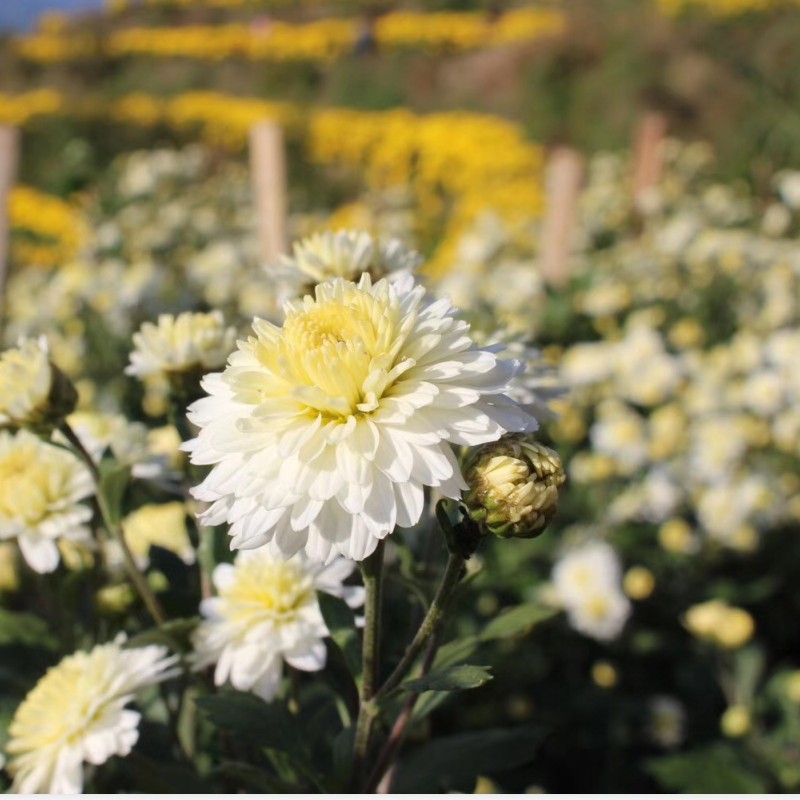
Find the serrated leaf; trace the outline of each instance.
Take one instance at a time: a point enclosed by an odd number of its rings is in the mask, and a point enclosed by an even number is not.
[[[219,694],[201,697],[194,700],[197,706],[215,726],[230,731],[243,739],[247,744],[258,747],[264,747],[292,754],[299,752],[301,739],[296,720],[283,705],[277,702],[267,703],[253,694],[233,691],[227,691]]]
[[[104,497],[112,524],[118,524],[122,517],[122,506],[125,493],[130,481],[131,466],[121,466],[113,461],[103,461],[100,465],[100,490]]]
[[[524,604],[504,610],[483,629],[478,636],[480,641],[487,641],[514,636],[526,632],[535,625],[554,616],[557,610],[533,604]]]
[[[165,645],[178,652],[187,652],[192,649],[191,636],[200,621],[199,617],[174,619],[152,629],[143,632],[128,640],[126,647],[139,647],[152,644]]]
[[[405,681],[399,689],[409,692],[419,693],[431,691],[446,692],[466,690],[480,687],[493,678],[488,667],[464,664],[430,672],[426,676],[416,679]]]
[[[46,622],[39,617],[28,613],[12,612],[0,608],[0,646],[15,645],[36,646],[54,650],[57,646],[56,640],[50,632]]]
[[[770,789],[760,776],[748,770],[739,753],[733,747],[723,744],[714,745],[683,754],[667,756],[649,760],[646,764],[647,771],[666,789],[677,792],[686,792],[698,794],[733,793],[764,793]]]
[[[542,739],[542,732],[537,728],[527,726],[513,729],[491,729],[456,735],[432,741],[415,750],[399,762],[392,791],[398,793],[416,793],[445,791],[451,789],[470,790],[479,774],[495,773],[516,767],[529,762],[535,757],[538,744]]]
[[[361,646],[353,612],[345,602],[339,598],[322,593],[318,594],[321,613],[332,638],[343,654],[348,667],[354,679],[360,675],[361,669]]]

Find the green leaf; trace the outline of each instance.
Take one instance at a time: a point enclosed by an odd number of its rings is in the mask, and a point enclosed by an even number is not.
[[[472,689],[480,687],[493,678],[487,667],[463,664],[431,672],[422,678],[406,681],[399,687],[405,691],[419,693],[431,691],[440,691],[447,692]]]
[[[729,793],[763,793],[769,791],[769,787],[761,777],[748,769],[739,752],[729,744],[715,744],[684,754],[667,756],[649,760],[646,764],[646,768],[663,788],[676,792],[686,792],[700,794]]]
[[[439,669],[455,665],[472,655],[480,644],[480,639],[476,636],[462,637],[439,648],[434,663],[434,668]]]
[[[276,776],[269,775],[262,767],[258,767],[242,762],[227,761],[212,769],[211,776],[218,777],[232,781],[238,791],[245,790],[255,793],[268,794],[281,794],[292,793],[296,787],[283,781]]]
[[[200,617],[190,617],[171,620],[155,628],[143,632],[133,637],[127,642],[126,647],[139,647],[152,644],[165,645],[178,652],[188,652],[192,650],[191,636],[200,621]]]
[[[333,640],[342,652],[350,672],[354,678],[360,677],[361,667],[361,646],[353,612],[343,600],[323,593],[318,594],[320,608],[323,618]]]
[[[284,705],[277,702],[268,703],[251,693],[232,691],[226,691],[218,694],[199,697],[194,702],[214,726],[242,735],[249,744],[260,747],[266,747],[286,752],[293,752],[301,740],[296,721]]]
[[[503,611],[485,627],[478,637],[480,641],[487,641],[515,636],[529,631],[533,626],[554,616],[558,612],[554,609],[532,604],[524,604]]]
[[[490,729],[447,737],[433,741],[415,750],[399,763],[392,791],[398,793],[436,792],[450,789],[471,790],[477,775],[504,771],[529,762],[535,757],[537,748],[542,739],[542,730],[529,726],[508,729]]]
[[[100,490],[106,502],[109,515],[113,524],[118,524],[122,517],[122,506],[125,493],[130,481],[131,467],[118,465],[115,461],[103,461],[100,465]]]
[[[33,614],[12,612],[0,608],[0,646],[15,645],[36,646],[54,650],[57,646],[55,638],[51,634],[45,621]]]
[[[174,793],[204,794],[213,792],[214,788],[201,779],[191,767],[187,765],[154,760],[138,752],[134,752],[121,763],[122,770],[127,773],[129,782],[136,787],[136,791],[155,794]]]

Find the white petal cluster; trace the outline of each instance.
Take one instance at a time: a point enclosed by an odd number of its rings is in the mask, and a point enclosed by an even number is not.
[[[326,665],[326,649],[323,639],[330,634],[321,614],[317,597],[318,591],[342,598],[353,608],[363,603],[363,588],[343,586],[343,582],[353,571],[355,564],[344,559],[336,559],[326,566],[311,562],[301,553],[287,561],[275,556],[265,549],[239,552],[234,564],[219,564],[214,571],[213,580],[218,596],[202,601],[201,610],[204,617],[195,634],[196,664],[200,667],[215,664],[215,683],[219,686],[228,681],[239,691],[252,691],[266,700],[274,699],[280,687],[284,661],[299,671],[319,671]]]
[[[215,311],[208,313],[185,312],[176,316],[169,314],[160,314],[157,324],[145,322],[139,331],[133,335],[135,348],[130,357],[130,364],[126,369],[126,373],[141,378],[153,375],[212,370],[221,367],[234,345],[236,336],[234,328],[226,327],[221,312]]]
[[[168,678],[176,657],[168,657],[166,648],[154,645],[141,648],[123,649],[124,637],[119,637],[116,641],[97,646],[89,652],[78,652],[65,658],[49,670],[19,706],[9,729],[10,739],[5,749],[11,757],[6,767],[14,779],[11,791],[18,793],[79,794],[83,787],[83,763],[103,765],[111,756],[127,756],[138,739],[139,713],[126,708],[139,689]]]
[[[0,354],[0,427],[9,426],[22,426],[36,421],[48,404],[52,381],[52,372],[45,338],[39,339],[22,339],[16,348],[12,348]]]
[[[286,304],[283,329],[256,319],[252,338],[240,342],[224,373],[206,376],[202,386],[209,395],[190,406],[189,419],[201,429],[197,438],[184,445],[194,463],[216,465],[192,494],[211,504],[202,519],[208,525],[231,523],[232,547],[247,549],[266,545],[287,559],[302,549],[314,560],[330,561],[337,553],[355,560],[365,559],[396,526],[414,526],[422,514],[424,486],[435,486],[442,495],[457,499],[465,485],[449,443],[474,445],[496,440],[507,431],[535,431],[538,422],[505,395],[520,364],[499,359],[493,351],[476,348],[446,299],[425,305],[425,291],[410,278],[373,283],[366,273],[357,284],[339,279],[317,286],[316,296]]]
[[[93,494],[93,482],[90,474],[84,465],[68,451],[45,443],[28,431],[20,431],[15,434],[0,430],[0,539],[8,539],[16,537],[25,560],[36,572],[45,573],[55,570],[60,559],[57,541],[61,538],[76,542],[87,541],[90,535],[86,524],[92,517],[91,508],[79,502]]]
[[[312,290],[315,285],[336,278],[357,281],[363,273],[368,273],[374,281],[385,277],[391,279],[415,272],[422,262],[421,256],[397,239],[377,240],[364,231],[341,230],[334,232],[328,231],[312,235],[294,244],[292,257],[286,257],[274,270],[273,276],[280,288],[281,300],[300,296]]]
[[[622,589],[621,564],[613,549],[603,541],[591,541],[565,554],[555,565],[552,577],[561,602],[566,609],[570,623],[576,630],[598,640],[611,640],[619,635],[630,613],[630,604]]]

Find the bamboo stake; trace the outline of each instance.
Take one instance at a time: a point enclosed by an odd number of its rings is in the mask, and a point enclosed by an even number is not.
[[[20,143],[19,129],[9,126],[0,126],[0,320],[4,317],[5,295],[9,258],[10,240],[9,195],[17,177]]]
[[[543,278],[553,287],[560,287],[566,284],[569,278],[569,259],[571,251],[572,235],[578,216],[579,200],[584,171],[584,159],[576,150],[565,146],[558,146],[551,153],[547,165],[545,179],[546,205],[542,231],[540,259],[540,270]]]
[[[664,115],[653,111],[643,114],[637,126],[634,144],[634,160],[632,182],[634,205],[637,211],[643,211],[642,205],[647,202],[648,195],[659,184],[663,169],[664,150],[667,128],[667,121]]]
[[[264,264],[274,264],[287,249],[287,186],[285,150],[283,133],[279,125],[273,121],[266,120],[253,125],[250,134],[250,164],[256,208],[257,222],[261,257]]]

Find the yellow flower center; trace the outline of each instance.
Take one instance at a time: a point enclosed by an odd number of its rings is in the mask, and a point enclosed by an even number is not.
[[[254,624],[267,619],[288,621],[300,608],[316,600],[312,578],[294,563],[254,559],[249,561],[241,561],[237,564],[235,582],[221,591],[220,596],[226,607],[226,615],[229,619]]]
[[[282,330],[261,321],[254,325],[258,338],[249,343],[252,352],[266,369],[257,376],[247,372],[232,379],[238,397],[244,402],[259,403],[280,400],[294,401],[305,407],[310,416],[322,415],[325,419],[344,421],[349,417],[366,415],[378,408],[380,399],[387,394],[400,375],[415,363],[410,359],[403,359],[400,354],[417,317],[412,312],[402,316],[398,301],[392,297],[387,285],[373,295],[371,291],[340,281],[328,295],[308,298],[290,308]]]

